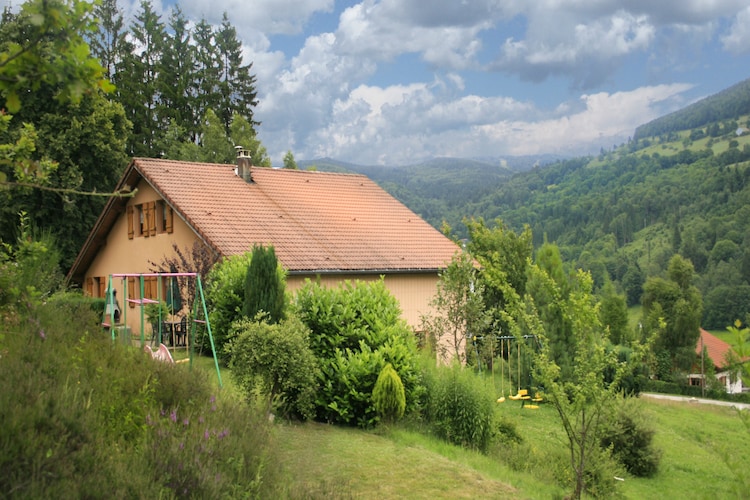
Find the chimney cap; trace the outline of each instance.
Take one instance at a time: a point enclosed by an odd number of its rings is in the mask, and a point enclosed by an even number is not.
[[[250,158],[251,156],[250,152],[244,149],[244,147],[240,145],[238,145],[234,147],[236,151],[236,154],[238,158]]]

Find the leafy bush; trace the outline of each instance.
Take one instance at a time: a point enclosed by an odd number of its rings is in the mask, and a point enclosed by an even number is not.
[[[375,425],[379,418],[372,402],[372,393],[378,376],[388,362],[400,376],[404,387],[407,413],[416,409],[424,389],[417,364],[416,338],[401,317],[398,302],[390,293],[382,280],[370,283],[346,282],[336,288],[327,288],[309,281],[297,292],[295,305],[296,313],[311,330],[311,347],[321,366],[321,381],[316,400],[316,420],[368,427]]]
[[[226,355],[225,346],[232,336],[232,324],[243,317],[243,307],[245,295],[245,285],[247,277],[247,273],[253,255],[249,252],[242,255],[228,257],[213,266],[207,278],[206,292],[207,305],[213,338],[217,354]],[[208,335],[203,335],[199,340],[203,349],[210,351],[210,345]],[[283,268],[277,266],[277,277],[282,283],[285,279]]]
[[[271,325],[263,321],[240,320],[232,327],[236,332],[233,339],[227,346],[233,375],[244,390],[247,397],[252,399],[257,389],[264,395],[269,396],[269,402],[277,401],[278,405],[277,410],[287,416],[306,418],[312,418],[314,414],[314,400],[317,389],[318,363],[309,346],[309,329],[297,319],[293,317],[276,324]]]
[[[649,424],[642,411],[639,401],[633,398],[628,398],[620,400],[603,431],[601,442],[602,448],[610,448],[614,457],[632,474],[639,477],[651,477],[657,473],[662,451],[655,448],[653,443],[654,430]]]
[[[225,354],[224,346],[231,337],[231,324],[242,317],[242,311],[246,273],[251,257],[250,252],[242,255],[228,257],[214,265],[208,276],[206,286],[206,298],[210,322],[216,350],[219,355]],[[210,351],[209,340],[205,334],[202,339],[202,348]]]
[[[488,448],[495,428],[494,413],[494,394],[492,388],[485,386],[475,374],[456,365],[445,367],[430,366],[428,360],[425,364],[426,399],[424,411],[424,418],[431,429],[440,437],[452,443],[485,452]]]
[[[388,362],[379,375],[374,388],[372,396],[374,406],[381,419],[392,422],[397,420],[403,416],[405,409],[405,396],[403,384],[398,374]]]

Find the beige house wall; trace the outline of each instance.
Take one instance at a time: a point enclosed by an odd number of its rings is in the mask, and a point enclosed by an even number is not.
[[[161,263],[165,257],[173,255],[173,242],[181,248],[191,248],[197,236],[188,225],[174,213],[172,233],[162,232],[149,237],[134,235],[133,239],[128,238],[127,210],[120,215],[107,236],[105,245],[100,249],[87,271],[83,286],[85,292],[89,278],[107,280],[110,274],[149,273],[152,267],[149,262]],[[141,307],[137,305],[128,306],[124,301],[126,283],[120,278],[113,278],[113,283],[122,315],[121,323],[124,319],[134,334],[141,334]],[[152,187],[143,181],[138,186],[137,195],[128,201],[127,206],[135,206],[149,202],[163,200]],[[146,331],[150,333],[150,327],[146,327]],[[94,295],[100,295],[96,289]]]
[[[152,267],[149,262],[161,263],[166,257],[173,255],[173,242],[180,248],[191,248],[197,238],[195,233],[175,212],[173,218],[173,233],[162,232],[150,237],[135,235],[132,239],[128,238],[127,208],[118,218],[107,236],[105,245],[100,249],[86,273],[83,287],[86,291],[88,278],[107,281],[110,274],[149,273]],[[430,312],[429,303],[435,294],[438,277],[436,273],[391,274],[385,277],[385,285],[400,303],[403,317],[412,328],[420,330],[421,316]],[[129,305],[125,302],[127,282],[121,278],[113,278],[113,283],[122,315],[121,321],[126,323],[133,335],[141,335],[141,306],[136,304]],[[296,291],[306,279],[319,280],[325,286],[336,286],[346,280],[374,281],[380,279],[380,275],[356,274],[331,274],[329,275],[294,275],[288,277],[287,289],[292,292]],[[139,185],[137,195],[126,204],[133,207],[149,202],[163,200],[151,186],[142,181]],[[144,318],[144,330],[150,334],[150,326]],[[99,296],[98,286],[94,285],[94,295]]]

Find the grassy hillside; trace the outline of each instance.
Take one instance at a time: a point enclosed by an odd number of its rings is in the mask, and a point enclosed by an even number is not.
[[[487,456],[461,449],[402,428],[396,428],[379,432],[367,432],[317,424],[277,426],[276,440],[291,477],[297,487],[318,492],[321,498],[562,498],[567,490],[560,485],[558,465],[566,458],[562,431],[552,407],[544,405],[537,411],[522,410],[517,404],[504,403],[496,408],[503,418],[514,423],[523,439],[521,444],[504,443]],[[656,429],[655,443],[663,452],[661,468],[655,477],[646,479],[625,475],[617,487],[624,498],[640,499],[681,498],[738,498],[748,491],[748,477],[743,475],[750,465],[750,433],[742,424],[735,410],[730,408],[650,400],[643,399],[643,407]]]

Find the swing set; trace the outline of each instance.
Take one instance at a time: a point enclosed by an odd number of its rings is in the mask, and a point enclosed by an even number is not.
[[[517,384],[516,395],[508,394],[508,399],[515,401],[521,401],[521,407],[528,409],[539,409],[538,403],[540,403],[544,400],[539,392],[535,392],[533,396],[529,394],[529,390],[521,387],[521,352],[520,345],[516,345],[517,359],[516,363],[517,373]],[[512,389],[512,377],[510,361],[511,357],[511,341],[517,341],[516,337],[512,336],[498,336],[497,338],[500,342],[500,355],[501,359],[505,360],[506,354],[508,359],[508,373],[509,383]],[[501,367],[501,396],[497,399],[497,403],[503,403],[506,401],[505,390],[505,369]],[[535,335],[523,335],[524,339],[536,339]],[[493,364],[493,381],[494,379],[494,362]],[[528,385],[531,386],[531,380]]]
[[[145,328],[145,306],[149,304],[162,304],[162,279],[169,279],[169,298],[172,305],[176,304],[175,291],[175,284],[172,280],[176,278],[195,279],[196,287],[196,296],[192,310],[189,332],[182,332],[185,336],[185,348],[190,368],[192,369],[195,348],[196,330],[199,325],[204,325],[208,335],[218,380],[219,388],[223,387],[214,341],[208,315],[201,279],[198,273],[176,273],[167,273],[109,274],[106,292],[106,304],[113,304],[105,309],[102,326],[110,331],[113,343],[117,340],[118,332],[125,332],[121,335],[122,342],[131,343],[131,337],[128,333],[127,320],[127,311],[130,307],[123,307],[122,313],[116,305],[115,292],[113,285],[113,279],[121,279],[124,292],[124,304],[140,305],[140,348],[151,352],[150,346],[146,345]],[[159,347],[158,354],[152,351],[153,357],[161,359],[171,360],[172,356],[167,347],[162,343],[164,323],[162,316],[162,308],[158,307],[158,321],[156,331],[152,331],[152,341],[158,341]],[[145,298],[145,278],[157,278],[157,299]],[[128,280],[137,280],[140,287],[140,298],[128,298]],[[126,326],[122,328],[111,327],[117,323],[116,313],[122,316],[122,323]],[[176,349],[173,330],[172,340],[173,348]],[[187,326],[187,322],[181,321],[183,325]]]

